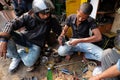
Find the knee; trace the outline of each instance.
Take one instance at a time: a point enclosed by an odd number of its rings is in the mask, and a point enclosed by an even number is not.
[[[61,56],[65,56],[66,54],[66,50],[65,49],[60,47],[58,50],[58,54]]]
[[[65,56],[65,55],[64,51],[63,51],[59,49],[58,50],[58,54],[61,56]]]
[[[34,65],[38,59],[39,58],[29,58],[31,57],[27,58],[29,57],[23,57],[25,58],[21,58],[25,66],[30,67]]]
[[[30,67],[34,65],[35,63],[35,61],[26,59],[22,59],[23,62],[25,66]]]
[[[30,63],[23,62],[25,66],[30,67],[34,65],[32,62],[32,64]]]

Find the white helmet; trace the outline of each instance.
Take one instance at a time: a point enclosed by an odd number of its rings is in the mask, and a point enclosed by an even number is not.
[[[49,13],[55,8],[52,2],[50,1],[52,0],[33,0],[32,8],[35,13],[40,13],[38,12],[43,13]]]

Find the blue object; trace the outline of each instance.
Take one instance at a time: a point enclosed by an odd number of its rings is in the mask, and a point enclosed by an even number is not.
[[[62,69],[61,72],[67,74],[67,75],[71,75],[72,74],[69,70],[65,69]]]

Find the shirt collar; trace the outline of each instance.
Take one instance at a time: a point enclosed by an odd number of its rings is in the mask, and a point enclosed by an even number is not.
[[[72,23],[75,24],[77,18],[76,15],[73,17],[73,19]]]
[[[75,24],[76,20],[77,20],[77,16],[75,15],[74,14],[72,23]],[[87,19],[84,21],[82,22],[88,21],[88,19]]]

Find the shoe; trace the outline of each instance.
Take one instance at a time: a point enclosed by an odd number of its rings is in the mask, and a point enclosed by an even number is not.
[[[26,49],[21,48],[23,49],[18,49],[17,51],[19,54],[26,51],[24,50]]]
[[[13,58],[11,64],[10,62],[9,71],[10,73],[15,72],[21,60],[20,58]]]
[[[95,76],[102,73],[102,69],[101,66],[96,66],[98,67],[95,67],[92,73],[93,76]]]

